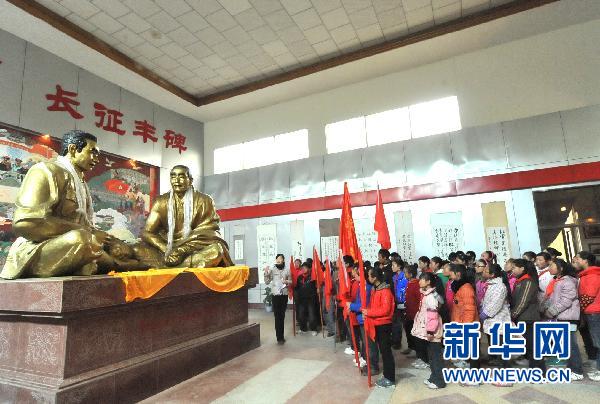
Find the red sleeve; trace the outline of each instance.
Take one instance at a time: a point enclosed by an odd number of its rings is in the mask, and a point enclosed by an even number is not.
[[[373,305],[368,310],[368,316],[373,318],[378,317],[385,317],[390,315],[390,310],[393,314],[394,304],[394,298],[392,293],[389,288],[384,288],[386,289],[379,290],[375,292],[376,297]]]
[[[359,282],[355,281],[354,281],[351,286],[351,295],[350,297],[352,302],[356,300],[357,295],[359,288]]]

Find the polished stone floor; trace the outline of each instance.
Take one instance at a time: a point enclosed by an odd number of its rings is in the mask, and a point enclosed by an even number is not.
[[[593,382],[588,379],[567,385],[518,385],[502,388],[491,386],[469,387],[450,385],[446,388],[434,391],[428,389],[423,383],[423,379],[429,376],[429,371],[413,369],[409,365],[414,359],[408,358],[396,351],[396,363],[397,385],[394,389],[368,388],[366,378],[359,375],[351,357],[343,353],[344,346],[334,346],[333,339],[305,334],[292,336],[291,319],[286,316],[286,345],[280,346],[275,343],[273,315],[262,310],[249,310],[250,321],[261,323],[261,347],[211,370],[186,381],[144,401],[144,403],[295,403],[299,404],[310,403],[430,403],[457,404],[480,403],[575,403],[579,404],[600,403],[600,382]]]

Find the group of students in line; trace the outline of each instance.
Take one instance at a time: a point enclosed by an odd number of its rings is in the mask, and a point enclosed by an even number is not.
[[[442,370],[446,366],[443,357],[443,324],[448,322],[467,323],[480,322],[482,335],[487,334],[496,323],[525,323],[526,356],[509,360],[491,356],[487,359],[492,366],[509,367],[513,360],[519,365],[546,370],[546,361],[533,358],[533,323],[541,321],[564,321],[572,324],[570,354],[566,366],[571,369],[571,382],[584,379],[584,365],[577,341],[577,331],[581,334],[588,360],[595,360],[596,369],[587,373],[589,379],[600,382],[600,267],[596,266],[596,256],[581,250],[570,263],[560,258],[561,253],[551,247],[539,253],[525,252],[520,259],[508,259],[503,268],[498,264],[494,252],[486,251],[478,259],[473,251],[451,253],[446,261],[439,257],[420,257],[417,264],[406,263],[398,254],[381,249],[374,265],[365,260],[364,266],[368,304],[363,308],[359,291],[360,285],[359,266],[351,256],[343,256],[343,269],[332,265],[332,278],[337,281],[337,270],[347,271],[350,282],[346,295],[336,293],[340,286],[334,281],[329,311],[325,307],[323,286],[319,289],[311,277],[312,260],[302,263],[297,259],[292,270],[298,272],[293,293],[300,332],[312,331],[316,335],[322,318],[327,330],[327,335],[349,343],[344,353],[355,356],[355,365],[361,365],[361,374],[380,374],[380,357],[384,376],[375,383],[382,388],[395,385],[395,364],[393,350],[401,350],[402,330],[406,333],[407,346],[400,353],[416,359],[411,365],[418,369],[430,369],[431,375],[423,381],[428,388],[437,389],[446,387]],[[284,344],[283,323],[292,276],[289,268],[285,268],[284,257],[279,253],[275,270],[265,269],[265,281],[275,286],[273,309],[278,343]],[[453,361],[455,367],[480,368],[480,359],[465,361]],[[375,328],[374,341],[365,335],[365,316]]]

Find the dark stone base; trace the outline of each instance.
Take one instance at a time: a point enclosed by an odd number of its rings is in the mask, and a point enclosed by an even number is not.
[[[134,402],[144,399],[259,346],[260,342],[259,324],[248,324],[247,287],[256,285],[257,273],[254,267],[245,288],[229,293],[217,293],[209,290],[191,273],[182,274],[151,298],[125,304],[123,283],[120,279],[106,276],[36,279],[0,281],[0,402],[39,403],[93,403]]]
[[[63,381],[58,389],[50,390],[28,385],[26,380],[14,380],[0,379],[0,402],[65,403],[134,403],[142,400],[253,349],[260,346],[260,329],[257,323],[232,328],[212,334],[143,356],[99,369]]]

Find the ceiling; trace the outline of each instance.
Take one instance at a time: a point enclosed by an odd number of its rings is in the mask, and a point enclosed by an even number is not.
[[[204,97],[272,77],[364,48],[395,39],[478,12],[511,2],[511,0],[122,0],[35,0],[40,4],[56,13],[115,48],[162,78],[196,97]]]
[[[562,0],[448,33],[414,41],[406,45],[375,53],[346,63],[327,66],[323,69],[316,69],[303,76],[261,87],[204,105],[186,99],[152,79],[128,67],[44,20],[13,4],[11,0],[0,0],[0,29],[7,31],[90,72],[161,106],[202,122],[212,121],[323,92],[332,91],[336,88],[403,71],[479,50],[600,18],[600,2],[596,0]],[[151,0],[96,0],[90,5],[111,3],[120,6],[133,5]],[[59,11],[71,13],[63,7],[62,3],[45,1]],[[427,4],[443,4],[440,2],[427,0]],[[271,0],[272,3],[283,4],[283,0]],[[197,4],[206,3],[212,0],[198,0]],[[522,0],[536,2],[541,6],[542,0]],[[445,1],[451,5],[458,1]],[[374,0],[371,4],[383,2]],[[73,3],[81,1],[69,0]]]

